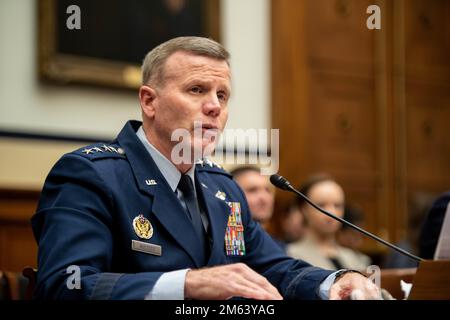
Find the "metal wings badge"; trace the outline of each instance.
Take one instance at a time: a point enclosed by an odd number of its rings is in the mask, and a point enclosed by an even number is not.
[[[153,228],[149,220],[146,218],[141,214],[133,219],[133,227],[135,232],[139,238],[145,239],[149,239],[152,237],[153,233]]]

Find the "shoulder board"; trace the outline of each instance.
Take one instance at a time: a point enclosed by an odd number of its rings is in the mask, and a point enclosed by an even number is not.
[[[198,171],[207,171],[213,173],[217,173],[232,177],[230,173],[226,171],[223,167],[216,163],[206,158],[201,159],[196,162],[196,167]]]
[[[123,148],[122,148],[117,144],[112,144],[98,143],[96,144],[90,145],[79,149],[73,152],[75,154],[80,155],[91,160],[94,160],[108,158],[126,158],[125,152]]]

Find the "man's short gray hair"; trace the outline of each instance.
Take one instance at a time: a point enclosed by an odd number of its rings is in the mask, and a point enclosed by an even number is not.
[[[164,78],[164,66],[167,59],[176,52],[183,51],[220,60],[225,60],[229,65],[229,60],[230,54],[222,45],[212,39],[201,37],[187,36],[189,37],[177,37],[161,44],[150,51],[146,56],[143,62],[142,69],[142,84],[162,85]]]

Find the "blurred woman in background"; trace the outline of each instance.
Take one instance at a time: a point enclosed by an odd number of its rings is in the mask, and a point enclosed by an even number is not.
[[[338,231],[341,227],[341,223],[331,218],[320,212],[299,198],[299,206],[306,220],[307,226],[305,235],[303,239],[288,245],[287,252],[291,257],[302,259],[310,263],[315,266],[333,270],[338,270],[344,268],[360,270],[364,271],[370,263],[370,258],[367,256],[354,250],[340,246],[337,242],[336,237]],[[298,190],[305,195],[322,208],[342,218],[344,214],[345,198],[344,192],[342,188],[334,179],[327,175],[316,175],[307,180]]]

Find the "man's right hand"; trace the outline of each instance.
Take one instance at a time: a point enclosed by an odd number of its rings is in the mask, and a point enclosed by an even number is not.
[[[211,300],[214,299],[222,300],[234,297],[240,297],[259,300],[279,300],[283,299],[276,288],[264,277],[242,263],[228,265],[202,269],[190,270],[187,272],[185,282],[185,299]]]

